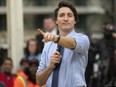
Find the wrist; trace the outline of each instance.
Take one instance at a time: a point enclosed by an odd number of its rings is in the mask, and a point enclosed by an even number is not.
[[[60,39],[60,36],[56,36],[55,41],[53,42],[58,43]]]
[[[53,70],[55,67],[50,65],[48,67],[49,70]]]

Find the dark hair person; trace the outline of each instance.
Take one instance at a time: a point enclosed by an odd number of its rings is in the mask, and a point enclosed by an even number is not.
[[[4,87],[13,87],[15,78],[16,78],[16,75],[14,74],[12,74],[13,64],[13,62],[11,58],[7,57],[5,57],[2,65],[2,72],[0,72],[0,83],[1,81],[4,85]]]
[[[35,58],[39,60],[40,62],[41,58],[40,60],[41,57],[41,54],[39,49],[39,45],[37,41],[35,40],[37,39],[31,39],[29,40],[28,40],[25,50],[25,57],[29,59],[30,60],[33,58]]]
[[[36,76],[37,81],[40,86],[46,84],[47,87],[86,87],[85,76],[85,70],[87,65],[88,59],[88,51],[90,43],[88,38],[89,37],[84,34],[78,33],[75,32],[75,28],[74,27],[77,22],[78,18],[77,16],[77,12],[74,6],[71,4],[67,2],[60,2],[55,10],[55,20],[59,31],[59,35],[57,35],[50,33],[46,33],[38,29],[39,32],[44,36],[44,40],[42,41],[46,42],[46,46],[45,44],[42,54],[42,59],[38,68]]]

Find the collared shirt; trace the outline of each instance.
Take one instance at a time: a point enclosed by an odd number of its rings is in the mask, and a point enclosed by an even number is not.
[[[57,35],[57,29],[55,27],[52,32],[52,33]]]
[[[82,87],[86,86],[85,77],[85,70],[87,65],[88,59],[88,51],[90,43],[88,37],[86,35],[79,33],[75,33],[77,32],[73,31],[67,35],[69,37],[73,37],[75,39],[76,43],[76,48],[73,50],[66,48],[64,48],[64,51],[62,60],[59,73],[58,87],[79,87],[84,86]],[[41,72],[41,71],[45,70],[45,69],[50,63],[51,55],[55,52],[57,48],[57,44],[53,42],[50,42],[46,44],[43,50],[43,52],[41,58],[40,64],[38,68],[37,73]],[[48,79],[46,83],[46,87],[51,87],[53,72],[52,72]]]

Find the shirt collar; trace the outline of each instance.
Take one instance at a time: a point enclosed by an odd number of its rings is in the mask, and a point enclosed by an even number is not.
[[[74,35],[75,31],[74,29],[67,35],[65,36],[70,36]]]

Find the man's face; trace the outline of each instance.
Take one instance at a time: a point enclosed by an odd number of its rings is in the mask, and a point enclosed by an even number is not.
[[[48,32],[52,32],[55,26],[55,24],[53,20],[54,19],[49,18],[48,19],[44,19],[44,29]]]
[[[3,64],[3,68],[4,72],[11,73],[13,66],[12,62],[9,60],[5,60]]]
[[[74,27],[74,26],[76,23],[74,15],[71,9],[67,7],[63,7],[59,9],[57,18],[56,23],[57,24],[59,29],[62,31],[67,32],[71,31]]]

